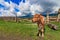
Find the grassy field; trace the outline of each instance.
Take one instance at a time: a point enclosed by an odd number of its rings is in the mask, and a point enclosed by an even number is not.
[[[19,22],[21,23],[11,22],[0,21],[0,40],[40,40],[40,38],[36,36],[37,32],[38,28],[37,30],[37,25],[30,22],[24,21]],[[45,25],[45,30],[46,28],[45,33],[45,35],[44,40],[60,40],[60,29],[56,31],[53,30],[47,27],[47,25]],[[60,23],[55,22],[51,22],[55,24],[60,28]]]

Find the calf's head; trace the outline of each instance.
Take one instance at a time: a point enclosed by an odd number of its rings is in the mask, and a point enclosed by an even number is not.
[[[33,21],[34,23],[39,21],[40,17],[40,14],[35,14],[32,19],[32,23]]]

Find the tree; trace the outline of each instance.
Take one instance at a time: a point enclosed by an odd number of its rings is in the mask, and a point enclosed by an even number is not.
[[[14,10],[15,20],[17,23],[18,21],[17,14]]]

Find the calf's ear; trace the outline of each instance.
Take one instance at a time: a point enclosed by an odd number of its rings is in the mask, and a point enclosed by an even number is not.
[[[40,15],[37,16],[40,18]]]

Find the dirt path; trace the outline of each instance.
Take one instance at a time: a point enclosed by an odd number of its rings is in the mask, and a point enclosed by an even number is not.
[[[6,34],[2,32],[1,34],[0,32],[0,40],[41,40],[41,37],[38,37],[33,39],[32,37],[28,36],[23,37],[18,34],[16,34],[16,35],[12,33],[8,34]]]
[[[20,36],[20,34],[16,34],[10,33],[9,34],[2,32],[0,32],[0,40],[34,40],[32,38],[28,36],[24,37]]]

